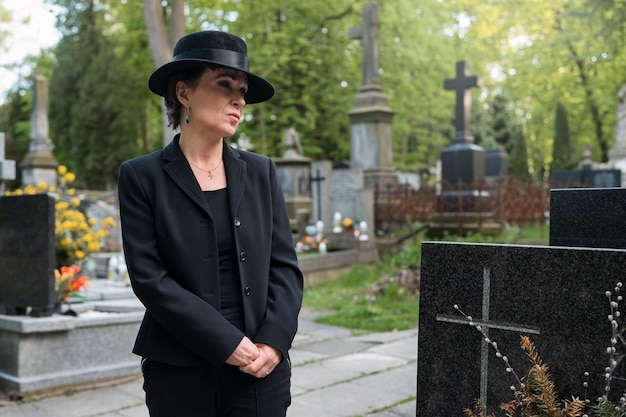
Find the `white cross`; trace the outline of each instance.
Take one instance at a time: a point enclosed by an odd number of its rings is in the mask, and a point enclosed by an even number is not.
[[[532,327],[511,323],[501,323],[489,321],[490,299],[490,268],[484,268],[483,273],[482,317],[478,320],[474,319],[471,321],[477,326],[482,326],[485,337],[489,337],[489,328],[508,331],[513,331],[518,333],[535,334],[540,335],[540,330],[536,327]],[[480,391],[480,399],[486,410],[487,404],[488,370],[489,346],[487,343],[481,343],[481,368]],[[469,323],[466,318],[459,318],[458,316],[442,315],[437,314],[436,319],[438,321],[468,325]]]

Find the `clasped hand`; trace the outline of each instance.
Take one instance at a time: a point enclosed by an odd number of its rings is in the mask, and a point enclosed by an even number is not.
[[[262,379],[271,373],[281,360],[281,355],[277,349],[265,344],[254,344],[248,337],[244,337],[235,350],[231,355],[226,362],[231,365],[239,367],[241,371]]]

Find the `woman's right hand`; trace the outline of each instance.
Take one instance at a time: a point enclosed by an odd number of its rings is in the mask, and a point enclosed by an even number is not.
[[[245,335],[235,350],[226,361],[227,364],[235,366],[240,367],[248,365],[258,358],[260,354],[259,348],[247,337]]]

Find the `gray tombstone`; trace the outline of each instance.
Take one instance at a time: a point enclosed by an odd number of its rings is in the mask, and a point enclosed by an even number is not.
[[[289,128],[285,135],[286,151],[282,158],[275,158],[278,176],[280,180],[284,195],[288,213],[293,231],[298,231],[298,223],[299,213],[306,212],[309,219],[312,215],[312,202],[310,188],[310,175],[311,159],[303,156],[300,142],[299,135],[295,129]]]
[[[626,188],[615,188],[551,189],[550,194],[550,246],[598,247],[626,249]]]
[[[35,316],[51,316],[54,302],[55,237],[54,198],[47,194],[21,196],[0,197],[0,308],[7,314],[29,314]]]
[[[53,145],[49,135],[48,110],[48,92],[47,81],[45,77],[38,75],[34,77],[33,88],[33,105],[31,115],[31,139],[29,143],[29,150],[20,164],[22,172],[22,185],[35,185],[43,182],[49,185],[56,185],[58,163],[52,153]]]
[[[14,180],[16,177],[16,166],[14,160],[9,160],[5,159],[5,134],[2,132],[0,132],[0,195],[4,195],[5,187],[4,181],[9,180]]]
[[[626,251],[613,249],[470,244],[425,242],[422,247],[419,319],[417,390],[417,417],[462,417],[464,408],[480,397],[487,406],[486,414],[498,411],[499,405],[513,399],[510,387],[516,383],[503,361],[497,358],[492,348],[483,341],[483,337],[454,307],[455,303],[477,323],[481,325],[522,377],[531,364],[519,347],[520,335],[529,336],[536,346],[540,355],[549,368],[561,399],[570,399],[572,395],[586,398],[583,386],[584,373],[589,372],[587,397],[593,400],[604,393],[604,370],[609,360],[606,350],[611,337],[611,326],[607,318],[610,310],[605,292],[612,290],[617,282],[624,279],[623,272],[626,268]],[[614,381],[612,393],[619,396],[624,392],[624,381]]]
[[[349,35],[351,39],[358,39],[362,41],[363,49],[363,77],[362,84],[354,100],[353,108],[348,112],[351,128],[351,145],[350,162],[351,168],[366,170],[364,178],[365,188],[374,188],[379,185],[398,182],[393,165],[392,130],[391,124],[394,113],[389,106],[387,97],[383,90],[379,75],[379,37],[380,23],[378,15],[378,5],[374,3],[364,3],[362,9],[363,22],[357,26],[350,28]]]

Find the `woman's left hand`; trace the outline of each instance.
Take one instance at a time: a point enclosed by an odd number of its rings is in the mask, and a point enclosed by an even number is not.
[[[260,352],[259,356],[250,364],[239,368],[241,371],[259,378],[263,378],[269,375],[279,363],[282,355],[277,349],[265,344],[256,344]]]

